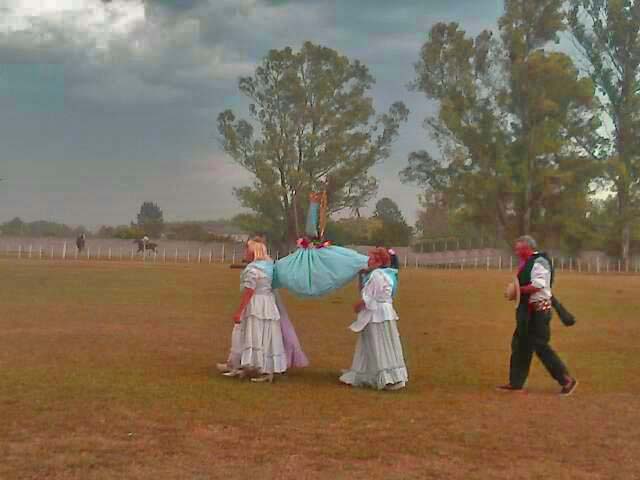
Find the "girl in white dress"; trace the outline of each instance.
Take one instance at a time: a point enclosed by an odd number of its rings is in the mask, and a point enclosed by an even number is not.
[[[272,382],[274,373],[284,373],[287,369],[287,359],[284,348],[280,320],[280,315],[272,288],[273,262],[267,253],[266,245],[255,241],[248,241],[244,259],[249,263],[242,273],[241,278],[242,299],[239,307],[233,317],[235,326],[232,335],[232,347],[228,362],[233,369],[226,374],[230,376],[250,373],[259,375],[251,379],[255,382]]]
[[[397,325],[398,316],[393,306],[392,298],[397,282],[397,270],[388,268],[390,263],[390,256],[386,249],[378,248],[370,251],[368,266],[372,270],[365,282],[361,292],[362,298],[354,307],[357,317],[356,321],[350,326],[351,330],[359,334],[351,368],[340,377],[341,382],[354,386],[369,386],[377,389],[396,390],[403,388],[408,380],[408,375]]]

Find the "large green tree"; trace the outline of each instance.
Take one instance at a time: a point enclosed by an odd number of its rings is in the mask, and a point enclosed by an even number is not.
[[[163,211],[153,202],[144,202],[141,206],[139,213],[137,215],[137,225],[143,232],[152,237],[158,237],[162,232],[164,228]]]
[[[395,102],[387,113],[376,116],[372,98],[367,95],[374,81],[367,67],[358,61],[349,59],[332,49],[306,42],[298,52],[288,47],[281,50],[271,50],[257,68],[253,76],[240,78],[239,90],[250,99],[251,121],[237,120],[235,114],[228,110],[218,114],[218,128],[225,152],[254,176],[254,185],[235,189],[235,194],[243,206],[255,212],[240,219],[245,226],[263,224],[262,230],[270,231],[271,237],[290,244],[304,229],[304,219],[310,191],[329,190],[329,212],[359,208],[377,192],[377,182],[369,173],[372,166],[389,156],[391,144],[397,135],[401,123],[407,120],[408,110],[401,102]]]
[[[412,229],[407,223],[398,206],[392,199],[385,197],[376,202],[373,218],[381,220],[381,224],[372,235],[372,240],[374,244],[386,246],[407,246],[411,240]]]
[[[562,1],[557,0],[505,0],[505,14],[499,19],[499,36],[485,30],[475,38],[470,37],[455,23],[438,23],[431,29],[416,67],[417,78],[413,86],[440,105],[438,114],[425,120],[427,128],[443,155],[437,159],[425,150],[410,154],[408,167],[400,173],[403,180],[424,186],[428,193],[444,194],[450,207],[474,226],[493,225],[497,239],[509,240],[527,232],[546,238],[550,226],[567,230],[556,218],[570,214],[585,217],[580,207],[588,195],[596,164],[588,152],[593,142],[592,134],[597,125],[593,112],[594,88],[589,78],[581,78],[570,57],[562,53],[545,50],[563,29]]]
[[[604,148],[596,154],[606,159],[605,177],[616,196],[616,231],[618,238],[618,252],[626,262],[629,258],[633,227],[640,216],[640,2],[632,0],[570,0],[569,24],[572,33],[586,60],[588,73],[598,88],[598,92],[602,99],[602,113],[608,118],[604,126],[611,125],[604,130],[601,144]]]

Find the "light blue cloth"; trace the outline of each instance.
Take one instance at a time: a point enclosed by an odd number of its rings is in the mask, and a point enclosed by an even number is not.
[[[397,292],[398,282],[398,278],[399,270],[392,268],[379,268],[389,279],[392,285],[392,296],[395,296]],[[364,277],[363,286],[368,281],[370,277],[372,272],[370,272]]]
[[[329,246],[322,248],[300,248],[295,252],[279,260],[275,264],[273,283],[273,288],[286,288],[296,295],[310,297],[319,297],[332,292],[342,287],[354,279],[360,270],[367,267],[368,257],[348,248],[336,246]]]
[[[273,280],[274,272],[274,261],[260,260],[259,261],[255,261],[251,263],[246,267],[248,267],[253,265],[259,269],[268,276],[270,280]]]
[[[306,235],[312,238],[318,237],[318,228],[320,209],[320,204],[311,201],[307,215],[305,231]]]

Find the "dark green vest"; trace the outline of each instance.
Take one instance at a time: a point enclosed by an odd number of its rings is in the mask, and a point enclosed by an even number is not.
[[[551,261],[547,255],[543,252],[537,252],[532,255],[527,261],[522,269],[518,274],[519,285],[522,287],[527,285],[531,283],[531,274],[533,267],[535,263],[538,258],[544,258],[548,263],[550,268],[551,274],[551,285],[553,285],[554,277],[554,269]],[[529,295],[522,294],[521,299],[521,303],[528,303],[529,299]]]

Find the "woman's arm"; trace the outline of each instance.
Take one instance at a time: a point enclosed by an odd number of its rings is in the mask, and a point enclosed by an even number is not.
[[[245,309],[249,303],[255,291],[254,289],[249,288],[245,288],[243,291],[240,304],[236,312],[233,316],[233,320],[236,324],[240,323],[242,315]]]

